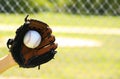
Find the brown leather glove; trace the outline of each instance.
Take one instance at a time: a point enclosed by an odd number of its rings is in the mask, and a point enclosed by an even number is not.
[[[20,27],[17,29],[15,38],[13,39],[9,39],[7,43],[7,47],[9,48],[12,55],[14,59],[19,65],[20,67],[29,68],[39,66],[40,68],[40,65],[49,61],[54,58],[54,56],[56,53],[57,44],[53,42],[55,42],[55,36],[52,35],[52,31],[50,27],[45,23],[37,20],[31,19],[27,19],[28,15],[25,19],[25,23]],[[23,40],[25,35],[29,30],[33,30],[38,32],[41,36],[42,38],[40,45],[35,48],[30,48],[25,45],[24,46]]]

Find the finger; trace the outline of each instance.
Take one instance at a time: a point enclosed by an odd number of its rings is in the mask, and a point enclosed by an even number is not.
[[[32,19],[28,20],[30,21],[30,27],[40,28],[41,30],[47,28],[49,26],[47,24],[41,21],[36,20]]]
[[[38,49],[42,48],[42,47],[52,43],[55,41],[55,36],[51,35],[52,36],[47,37],[44,39],[43,40],[41,43],[36,49]]]
[[[35,56],[38,56],[46,53],[52,50],[55,50],[58,46],[58,44],[57,43],[53,43],[49,45],[48,45],[43,48],[39,49],[36,53],[35,51]]]
[[[43,39],[48,36],[51,35],[52,31],[52,29],[48,27],[42,31],[40,31],[41,33],[41,35]]]

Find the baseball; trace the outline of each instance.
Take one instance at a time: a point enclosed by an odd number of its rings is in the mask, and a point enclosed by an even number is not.
[[[29,48],[37,48],[35,47],[39,46],[40,43],[42,38],[41,37],[41,36],[38,32],[34,30],[29,30],[31,31],[28,31],[25,35],[23,40],[26,47],[27,46]]]

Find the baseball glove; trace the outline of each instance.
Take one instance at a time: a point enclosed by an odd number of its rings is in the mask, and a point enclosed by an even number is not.
[[[7,43],[7,47],[8,47],[14,59],[19,65],[21,67],[28,68],[32,68],[38,66],[39,69],[40,67],[40,65],[45,63],[49,61],[54,58],[54,56],[56,53],[57,44],[55,42],[55,36],[52,35],[52,31],[50,27],[45,23],[37,20],[31,19],[27,19],[28,15],[27,15],[25,19],[25,23],[16,30],[16,35],[14,39],[9,39]],[[33,30],[38,32],[41,36],[41,42],[38,46],[34,48],[30,48],[26,46],[23,42],[24,37],[25,35],[29,30]]]

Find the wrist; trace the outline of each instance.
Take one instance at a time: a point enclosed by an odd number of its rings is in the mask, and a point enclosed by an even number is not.
[[[7,59],[8,57],[9,65],[13,66],[18,64],[14,61],[14,60],[11,54],[8,54]]]
[[[0,59],[0,73],[1,73],[10,68],[16,65],[17,65],[17,64],[12,57],[11,54],[9,54],[1,58]]]

